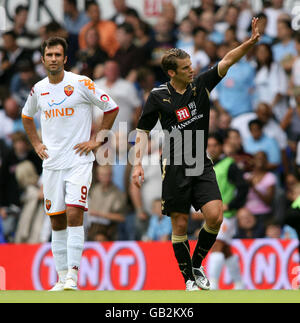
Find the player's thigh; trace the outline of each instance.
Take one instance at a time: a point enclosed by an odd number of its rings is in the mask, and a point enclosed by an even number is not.
[[[72,168],[68,172],[65,178],[66,191],[65,198],[65,203],[68,209],[71,208],[78,208],[82,210],[87,211],[88,207],[88,196],[91,183],[92,179],[92,173],[93,163],[89,163],[87,164],[82,164]]]
[[[191,179],[185,176],[183,167],[175,165],[169,165],[162,168],[162,210],[163,214],[170,216],[171,213],[184,214],[188,214],[191,206],[191,191],[192,193]]]
[[[55,170],[43,169],[43,176],[42,174],[43,182],[44,204],[46,214],[50,216],[62,215],[66,213],[65,196],[65,187],[64,176],[65,170]]]

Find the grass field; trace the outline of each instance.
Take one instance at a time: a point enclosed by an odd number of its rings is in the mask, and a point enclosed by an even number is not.
[[[61,292],[33,291],[0,291],[0,303],[111,303],[115,304],[120,303],[205,303],[300,303],[300,290],[281,290],[277,291],[273,290],[228,291],[202,291],[196,292],[174,291],[83,291],[71,292],[73,291]]]

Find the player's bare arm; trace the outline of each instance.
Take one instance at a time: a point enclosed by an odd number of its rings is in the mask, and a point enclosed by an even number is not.
[[[99,148],[103,142],[101,141],[97,141],[96,138],[98,133],[102,131],[105,131],[110,130],[116,118],[118,113],[118,109],[115,110],[109,113],[105,113],[103,119],[101,126],[99,130],[89,141],[78,144],[74,147],[74,150],[82,156],[84,154],[88,155],[90,152]]]
[[[135,146],[134,166],[132,176],[132,182],[136,187],[141,188],[141,186],[144,181],[144,171],[142,165],[142,159],[146,148],[148,143],[148,133],[144,131],[137,129],[137,134]]]
[[[37,132],[35,124],[33,119],[23,117],[22,119],[24,128],[31,143],[35,151],[39,157],[43,160],[48,158],[49,157],[46,151],[47,147],[41,142]]]
[[[252,21],[252,34],[250,38],[246,41],[236,48],[232,50],[227,54],[225,56],[219,63],[218,66],[220,76],[225,76],[229,68],[241,59],[259,40],[260,36],[257,25],[258,19],[259,18],[253,18]]]

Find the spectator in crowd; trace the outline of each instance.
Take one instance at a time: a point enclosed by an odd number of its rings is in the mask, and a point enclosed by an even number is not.
[[[277,25],[279,42],[272,46],[273,52],[274,60],[282,65],[286,72],[290,73],[293,63],[294,59],[297,55],[297,52],[295,42],[293,38],[293,30],[291,26],[291,21],[284,19],[279,19]]]
[[[17,131],[24,131],[21,118],[21,108],[16,99],[12,97],[8,97],[4,102],[4,109],[0,111],[0,138],[4,139],[6,143],[6,144],[10,146],[12,142],[11,140],[12,135]]]
[[[128,23],[124,23],[118,26],[116,35],[118,42],[120,46],[115,54],[113,59],[118,62],[120,69],[120,76],[125,79],[132,82],[136,82],[136,77],[137,69],[144,65],[147,59],[145,52],[139,48],[134,44],[134,40],[135,34],[134,29],[132,25]]]
[[[285,191],[286,203],[286,207],[290,207],[293,202],[295,197],[294,194],[294,190],[295,186],[299,183],[298,180],[298,179],[295,173],[291,172],[292,173],[288,173],[285,178]]]
[[[82,27],[88,23],[90,19],[89,18],[86,14],[86,13],[77,9],[77,0],[64,0],[63,2],[64,16],[64,27],[68,32],[70,34],[74,34],[78,36]]]
[[[295,87],[299,87],[300,85],[300,33],[297,33],[295,37],[295,48],[296,46],[297,55],[294,60],[292,65],[292,69],[291,74],[290,84],[289,88],[292,89]],[[294,95],[292,94],[294,93],[290,92],[291,95]]]
[[[224,35],[220,32],[215,29],[215,16],[213,11],[211,10],[204,10],[200,16],[199,21],[199,26],[203,28],[207,31],[208,35],[207,36],[208,39],[216,44],[220,44],[222,43],[224,39]]]
[[[230,127],[230,126],[232,119],[229,113],[225,111],[223,111],[219,114],[218,123],[218,133],[222,136],[223,140],[226,134],[226,132]]]
[[[283,5],[284,1],[282,0],[271,0],[271,6],[264,9],[263,11],[266,15],[267,17],[267,21],[266,34],[274,39],[277,38],[278,33],[277,24],[279,16],[285,12]]]
[[[257,64],[255,80],[255,94],[254,106],[256,107],[260,102],[264,102],[270,105],[275,116],[277,120],[281,121],[287,110],[288,105],[287,98],[288,80],[284,70],[281,65],[273,61],[273,57],[271,47],[267,44],[259,44],[256,48],[256,64]]]
[[[20,48],[17,43],[17,34],[13,31],[7,31],[2,34],[3,42],[3,48],[0,52],[0,88],[2,88],[2,91],[8,91],[11,79],[17,71],[17,67],[20,62],[25,60],[27,61],[32,59],[32,52],[26,49]],[[1,92],[0,95],[1,98]]]
[[[246,208],[242,208],[237,211],[237,220],[238,222],[237,233],[235,234],[235,238],[240,239],[250,239],[263,238],[265,235],[265,231],[263,227],[259,224],[256,217]]]
[[[29,161],[24,161],[17,165],[16,170],[16,178],[19,186],[23,192],[21,196],[22,211],[20,213],[16,230],[14,242],[17,243],[41,243],[40,232],[45,218],[44,203],[44,199],[42,187],[39,183],[39,177],[33,164]]]
[[[148,144],[148,154],[145,154],[142,161],[144,170],[144,174],[145,180],[141,189],[138,189],[135,185],[131,183],[130,188],[130,196],[134,206],[136,213],[136,239],[141,240],[146,234],[148,229],[149,223],[149,217],[152,212],[152,204],[153,200],[161,198],[161,172],[159,160],[160,158],[158,143],[149,135]]]
[[[175,5],[171,2],[173,1],[164,1],[162,2],[161,15],[162,17],[166,18],[170,26],[170,31],[173,37],[176,38],[177,38],[178,30],[179,26],[177,22],[176,21],[177,13]]]
[[[249,184],[250,188],[245,206],[249,211],[257,217],[259,224],[265,225],[267,221],[271,219],[273,215],[273,202],[275,197],[276,181],[276,177],[273,173],[268,171],[267,168],[268,162],[266,154],[261,151],[254,154],[253,165],[253,171],[251,172],[245,173],[245,178]]]
[[[120,122],[125,123],[129,132],[136,124],[141,111],[141,102],[138,96],[137,91],[133,84],[120,76],[120,67],[116,61],[109,60],[105,63],[104,68],[104,77],[96,81],[97,86],[102,89],[112,97],[113,97],[116,102],[119,106],[119,113],[114,124],[113,129],[115,132],[120,126]]]
[[[295,108],[291,107],[289,108],[281,122],[281,128],[287,133],[289,146],[293,153],[295,155],[297,147],[297,143],[300,138],[300,86],[294,88],[293,92],[295,100],[296,106]]]
[[[191,22],[188,17],[187,17],[183,19],[179,25],[177,38],[176,47],[177,48],[186,49],[184,48],[188,47],[192,46],[194,42],[193,39],[193,26]]]
[[[106,52],[100,47],[99,43],[99,35],[97,29],[92,27],[86,31],[85,35],[86,39],[86,48],[79,51],[77,57],[77,63],[75,69],[73,69],[73,72],[77,72],[77,74],[85,75],[92,79],[99,78],[103,76],[103,69],[104,63],[108,60],[108,56]]]
[[[155,199],[152,204],[152,212],[150,216],[149,226],[147,232],[145,241],[166,241],[170,240],[171,235],[172,231],[171,218],[163,215],[162,216],[161,207],[161,200],[159,199]]]
[[[24,60],[18,64],[17,69],[18,72],[13,76],[10,85],[10,92],[12,96],[16,99],[20,107],[23,107],[31,90],[35,83],[37,83],[40,79],[39,75],[35,72],[35,67],[32,61],[26,61]]]
[[[286,211],[284,223],[295,229],[297,233],[298,237],[299,240],[300,236],[300,183],[298,183],[293,187],[292,192],[292,199],[293,201],[290,207],[287,208]]]
[[[168,81],[167,77],[161,68],[161,61],[162,57],[167,50],[173,48],[175,45],[177,40],[172,33],[172,26],[166,17],[162,16],[159,16],[154,27],[154,44],[153,49],[151,55],[150,65],[155,73],[157,82],[163,83]]]
[[[143,67],[138,70],[137,77],[137,81],[136,85],[138,90],[138,94],[143,106],[146,101],[149,95],[153,88],[154,88],[158,85],[155,79],[155,75],[151,68],[147,67]]]
[[[116,25],[120,25],[124,23],[126,19],[126,16],[129,11],[133,11],[137,14],[135,15],[138,16],[138,14],[136,10],[133,8],[127,6],[126,0],[113,0],[114,10],[115,8],[115,13],[111,19]]]
[[[298,236],[295,230],[291,227],[287,225],[282,225],[279,221],[273,220],[274,221],[269,221],[266,226],[265,234],[265,238],[276,239],[283,239],[287,240],[292,239],[298,239]]]
[[[13,147],[3,160],[0,170],[0,214],[2,217],[5,236],[10,238],[9,240],[13,239],[16,228],[18,218],[20,211],[21,203],[20,198],[22,191],[17,182],[16,175],[16,169],[17,165],[26,160],[31,161],[34,165],[37,172],[40,175],[42,171],[42,162],[32,149],[25,134],[21,132],[17,132],[12,135]]]
[[[232,67],[227,73],[227,74],[223,79],[217,86],[213,92],[212,90],[212,96],[214,92],[214,103],[221,111],[224,110],[228,112],[233,118],[244,113],[253,111],[253,95],[255,75],[255,70],[250,63],[243,59],[232,66]],[[231,49],[227,46],[225,53],[221,53],[223,54],[227,53]]]
[[[243,147],[242,140],[240,133],[237,129],[229,128],[226,132],[224,138],[224,151],[226,155],[232,157],[235,161],[236,164],[243,172],[252,170],[253,166],[253,156],[245,152]]]
[[[89,224],[87,235],[88,241],[113,241],[117,239],[117,228],[119,223],[124,221],[125,196],[112,182],[112,169],[110,165],[104,165],[102,166],[97,166],[96,171],[96,182],[92,187],[90,191],[88,216]]]
[[[147,23],[145,21],[139,20],[139,22],[136,28],[135,29],[135,43],[138,48],[142,51],[145,56],[145,64],[149,64],[151,57],[152,52],[155,45],[155,42],[153,36],[153,30],[151,26]]]
[[[96,1],[92,1],[87,3],[86,11],[89,18],[90,18],[90,22],[83,26],[79,34],[79,43],[80,49],[84,49],[87,47],[85,34],[91,27],[95,27],[100,35],[99,39],[99,43],[100,47],[106,51],[110,57],[114,56],[119,46],[116,36],[117,27],[115,23],[111,21],[101,20],[101,11],[99,6]]]
[[[280,149],[275,139],[268,136],[263,133],[263,124],[259,119],[255,119],[249,122],[249,128],[251,135],[246,139],[245,143],[244,148],[246,152],[253,155],[258,152],[261,151],[265,152],[268,161],[267,168],[269,170],[276,170],[281,162],[281,158]]]
[[[205,49],[205,44],[207,40],[207,33],[205,29],[201,27],[198,27],[193,30],[193,45],[184,49],[190,56],[195,75],[198,75],[201,69],[205,68],[210,62],[210,60],[204,49]]]
[[[213,41],[207,40],[205,43],[204,49],[206,53],[209,58],[209,64],[203,69],[200,71],[203,72],[213,67],[218,63],[219,59],[217,55],[218,44],[217,46]]]

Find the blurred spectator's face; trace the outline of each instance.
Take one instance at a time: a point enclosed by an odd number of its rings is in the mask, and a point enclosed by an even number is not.
[[[194,44],[196,48],[202,48],[200,49],[204,48],[206,40],[206,33],[202,31],[198,31],[194,37]]]
[[[263,152],[259,152],[255,154],[253,160],[254,166],[256,169],[265,170],[267,166],[268,161],[267,160],[266,154]]]
[[[256,55],[257,61],[261,63],[261,64],[265,64],[269,58],[270,54],[268,50],[265,45],[262,44],[257,47]]]
[[[86,43],[88,48],[93,48],[98,46],[99,42],[99,35],[96,29],[89,29],[86,34]]]
[[[112,176],[112,171],[110,167],[105,167],[107,166],[101,167],[100,165],[97,170],[97,177],[100,183],[105,187],[109,186],[111,184]]]
[[[14,120],[18,118],[20,113],[20,108],[17,102],[12,98],[8,98],[4,103],[4,108],[7,116]]]
[[[171,23],[173,23],[176,19],[176,9],[173,4],[169,2],[166,2],[162,4],[162,15]]]
[[[101,17],[100,10],[99,6],[95,5],[90,5],[87,11],[87,15],[88,15],[92,22],[96,23],[100,21]]]
[[[283,4],[283,0],[272,0],[272,6],[275,8],[282,8]]]
[[[199,18],[196,12],[194,11],[196,10],[190,10],[188,16],[188,17],[192,24],[195,29],[196,25],[197,27],[199,23]]]
[[[16,25],[21,26],[25,26],[27,21],[28,13],[28,11],[26,10],[22,10],[14,17]]]
[[[214,1],[216,0],[202,0],[202,2],[201,0],[202,8],[206,9],[209,8],[213,8],[214,6]]]
[[[240,134],[235,131],[229,131],[228,135],[227,142],[234,150],[235,151],[239,150],[241,147],[242,146],[242,142]]]
[[[269,121],[272,116],[272,111],[270,106],[266,104],[262,103],[260,103],[257,108],[256,112],[258,119],[264,123],[265,124]]]
[[[289,190],[293,189],[293,188],[298,182],[296,177],[292,174],[288,174],[286,178],[285,184],[286,183],[287,190]]]
[[[42,57],[42,61],[46,70],[51,74],[54,75],[60,73],[64,68],[64,64],[66,63],[67,59],[68,58],[64,56],[64,50],[62,46],[60,45],[56,45],[45,49],[44,57]]]
[[[227,13],[225,17],[226,21],[229,25],[230,26],[235,26],[237,23],[237,21],[239,13],[237,9],[233,7],[230,7],[227,11]]]
[[[254,227],[256,223],[256,219],[254,215],[249,211],[246,209],[240,209],[237,213],[237,217],[240,229],[249,230],[253,228]]]
[[[208,139],[207,152],[212,160],[214,161],[219,159],[219,158],[223,152],[223,149],[222,144],[218,143],[218,141],[217,140],[213,138],[210,138]]]
[[[121,47],[127,47],[132,44],[134,36],[133,34],[129,33],[128,33],[122,28],[118,28],[116,34],[116,36],[117,40]]]
[[[255,124],[252,124],[250,128],[250,132],[252,136],[254,139],[255,140],[259,140],[262,136],[263,133],[262,130],[259,125]]]
[[[13,51],[17,48],[17,44],[15,38],[10,35],[4,35],[3,38],[3,46],[5,50],[9,51]]]
[[[26,154],[29,150],[29,148],[27,142],[26,142],[22,140],[17,140],[13,142],[13,147],[16,154],[16,155],[21,156]]]
[[[216,59],[217,51],[217,46],[214,42],[210,41],[206,41],[205,43],[205,47],[204,48],[206,53],[209,57],[212,60],[210,61],[214,61]]]
[[[113,0],[113,4],[117,12],[123,12],[125,11],[127,7],[126,5],[126,1],[124,0]]]
[[[266,229],[266,236],[267,238],[278,239],[281,237],[281,229],[279,225],[268,225]]]
[[[209,32],[213,32],[214,28],[215,20],[214,15],[212,11],[204,11],[200,17],[200,25],[204,28]]]
[[[182,21],[179,27],[179,29],[181,33],[189,35],[193,33],[192,32],[193,28],[191,22],[189,20],[185,20],[183,21]]]
[[[227,29],[225,33],[225,37],[224,35],[225,41],[227,43],[231,43],[236,40],[236,36],[234,31],[230,29]]]
[[[227,113],[221,113],[221,116],[220,114],[218,125],[220,129],[224,129],[225,130],[229,128],[230,127],[231,119],[230,115]]]
[[[223,44],[222,43],[219,47],[218,45],[217,54],[218,58],[221,59],[229,52],[229,47],[227,45]]]
[[[35,74],[34,71],[35,70],[26,70],[28,71],[24,71],[20,72],[20,76],[21,80],[25,83],[30,83],[30,82],[33,78]]]
[[[119,78],[119,75],[120,71],[119,66],[117,62],[109,61],[105,63],[104,72],[105,77],[110,81],[114,81]]]
[[[159,34],[166,35],[168,35],[170,31],[170,24],[166,18],[162,16],[160,16],[157,20],[157,22],[154,27],[156,32]]]
[[[286,23],[279,21],[277,25],[277,34],[279,39],[282,40],[288,39],[291,38],[292,32],[292,31],[286,24]]]

